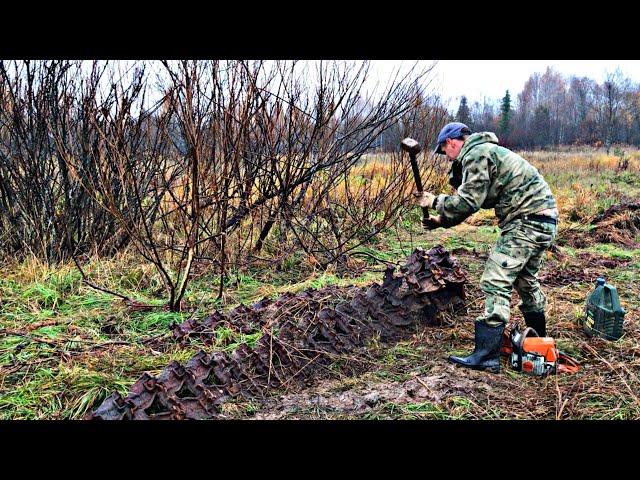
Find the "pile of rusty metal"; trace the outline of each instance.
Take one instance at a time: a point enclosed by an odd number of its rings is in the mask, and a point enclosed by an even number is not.
[[[343,287],[331,286],[319,290],[311,289],[295,294],[289,292],[281,295],[276,299],[264,298],[250,306],[241,305],[227,312],[216,311],[211,315],[203,319],[191,319],[179,324],[174,324],[170,326],[174,339],[182,344],[188,343],[189,339],[197,338],[207,345],[219,342],[218,332],[219,327],[226,327],[236,332],[250,334],[262,329],[267,324],[272,324],[286,321],[286,316],[297,318],[305,314],[318,311],[327,306],[350,300],[360,289],[356,287]]]
[[[346,354],[352,354],[363,348],[366,340],[376,333],[385,341],[392,341],[412,334],[417,326],[441,324],[443,317],[463,306],[465,277],[457,261],[440,245],[427,251],[417,248],[397,273],[393,267],[388,267],[381,285],[375,284],[368,288],[351,287],[346,289],[331,287],[320,290],[308,290],[297,295],[287,294],[275,300],[264,299],[250,307],[241,306],[225,314],[217,312],[203,320],[192,320],[172,327],[174,338],[183,343],[194,337],[212,344],[218,328],[223,325],[244,333],[262,331],[253,348],[244,343],[230,353],[200,351],[184,365],[174,361],[156,377],[145,373],[133,386],[125,399],[115,392],[88,416],[93,419],[210,419],[222,417],[221,404],[237,396],[254,399],[264,396],[268,389],[276,389],[308,379],[322,366],[326,366]]]

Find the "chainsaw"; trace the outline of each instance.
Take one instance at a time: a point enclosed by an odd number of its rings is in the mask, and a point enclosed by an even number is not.
[[[579,362],[557,349],[554,338],[548,337],[539,337],[534,329],[528,327],[521,332],[514,326],[509,335],[505,330],[501,350],[501,354],[508,357],[508,363],[515,370],[527,374],[537,376],[545,376],[558,373],[575,373],[579,371]]]

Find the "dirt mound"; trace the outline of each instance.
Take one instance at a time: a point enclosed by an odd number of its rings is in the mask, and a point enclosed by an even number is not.
[[[440,245],[427,251],[417,248],[397,274],[392,266],[387,269],[382,284],[375,284],[367,289],[353,289],[336,300],[336,288],[305,292],[296,296],[286,295],[273,302],[265,299],[252,307],[240,307],[227,314],[217,312],[202,321],[189,321],[173,328],[174,338],[184,343],[191,335],[210,341],[218,325],[225,324],[241,329],[243,321],[248,321],[247,329],[259,328],[262,334],[253,348],[244,343],[230,354],[218,352],[211,354],[200,351],[184,366],[174,361],[156,377],[145,373],[132,387],[125,399],[116,392],[109,397],[88,417],[95,419],[195,419],[216,418],[221,415],[221,405],[229,399],[238,396],[250,399],[264,397],[264,392],[308,379],[320,367],[333,363],[344,354],[355,355],[367,339],[377,332],[384,341],[398,340],[411,334],[417,325],[440,325],[444,316],[450,315],[463,305],[465,276],[456,260]]]
[[[544,270],[544,274],[539,276],[539,280],[542,285],[555,287],[569,285],[575,283],[594,283],[598,277],[608,276],[609,271],[627,266],[631,261],[630,259],[604,258],[593,253],[587,252],[582,252],[577,254],[576,258],[568,260],[566,258],[563,262],[547,264]]]
[[[640,248],[640,244],[634,240],[640,233],[640,202],[626,202],[621,204],[613,205],[601,214],[595,217],[590,224],[592,228],[587,232],[580,230],[565,230],[560,239],[560,243],[577,248],[584,248],[597,243],[607,243],[625,246],[631,248]]]
[[[574,248],[586,248],[596,243],[590,233],[583,230],[570,229],[566,229],[558,235],[557,244],[564,246],[568,246]]]
[[[604,212],[596,217],[594,219],[592,223],[597,224],[615,217],[618,215],[632,212],[636,212],[640,215],[640,202],[624,202],[620,204],[613,205]]]
[[[630,248],[639,248],[640,244],[634,240],[640,233],[640,202],[614,205],[593,220],[591,224],[595,226],[594,232],[595,241],[599,243],[611,243],[626,246]]]
[[[584,269],[614,269],[626,266],[626,265],[632,261],[631,259],[619,258],[606,258],[590,252],[581,252],[577,254],[580,264],[584,265]]]
[[[550,268],[546,268],[544,274],[539,276],[539,281],[542,285],[549,286],[563,286],[578,282],[591,282],[591,274],[585,270],[584,266],[578,265],[569,265],[567,266],[558,266]]]

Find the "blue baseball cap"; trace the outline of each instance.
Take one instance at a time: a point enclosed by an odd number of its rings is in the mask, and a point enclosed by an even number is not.
[[[448,138],[457,138],[465,133],[469,133],[471,132],[468,126],[460,122],[452,122],[445,125],[440,132],[437,138],[437,144],[434,153],[439,154],[445,154],[441,149],[441,144]],[[463,133],[463,129],[469,130]]]

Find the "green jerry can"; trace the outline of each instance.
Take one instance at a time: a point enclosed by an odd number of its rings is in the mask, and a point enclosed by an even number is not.
[[[617,291],[615,287],[606,283],[604,278],[598,278],[596,282],[596,289],[588,296],[586,307],[586,317],[583,324],[583,329],[589,337],[596,336],[604,338],[608,340],[617,340],[622,336],[623,330],[623,318],[626,312],[620,305]]]

